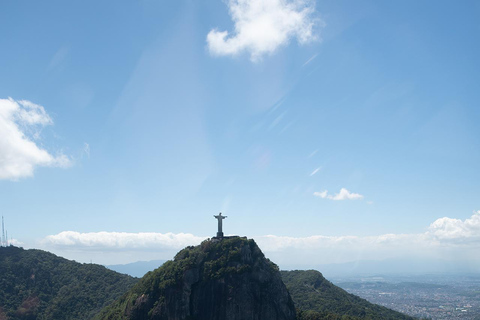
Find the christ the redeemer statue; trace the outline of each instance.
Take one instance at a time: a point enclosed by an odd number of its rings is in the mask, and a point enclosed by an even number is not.
[[[218,228],[217,237],[219,238],[223,238],[222,224],[222,220],[228,217],[226,216],[222,216],[222,214],[220,211],[219,215],[214,215],[214,216],[218,221]]]

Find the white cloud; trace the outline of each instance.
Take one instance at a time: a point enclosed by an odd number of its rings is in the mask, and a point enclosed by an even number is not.
[[[281,251],[291,249],[298,250],[335,249],[363,249],[367,248],[386,249],[396,246],[403,246],[414,243],[420,243],[428,238],[423,234],[384,234],[386,235],[358,237],[360,236],[327,236],[317,235],[306,237],[292,237],[268,235],[255,238],[265,251],[270,252]],[[425,246],[430,244],[424,241]]]
[[[340,192],[334,195],[329,195],[327,190],[320,192],[314,192],[314,196],[321,197],[319,198],[324,198],[337,201],[344,200],[354,200],[363,199],[364,196],[360,194],[356,193],[349,192],[346,188],[341,188]]]
[[[348,189],[342,188],[341,188],[340,192],[332,197],[330,197],[330,199],[335,200],[352,200],[363,199],[363,195],[361,195],[357,193],[352,193],[347,190]]]
[[[55,235],[50,235],[42,240],[42,245],[46,246],[61,247],[72,247],[97,249],[99,248],[111,250],[140,249],[150,249],[154,248],[161,249],[180,249],[190,245],[196,245],[207,238],[183,233],[176,234],[170,233],[137,233],[115,232],[101,232],[81,233],[73,231],[64,231]]]
[[[8,241],[8,245],[12,245],[14,246],[21,247],[24,243],[16,239],[9,239]]]
[[[314,196],[316,196],[322,198],[327,198],[328,196],[328,192],[326,189],[325,191],[319,192],[314,192]]]
[[[8,99],[0,99],[0,179],[6,179],[15,180],[26,177],[33,176],[34,169],[38,166],[63,167],[67,167],[71,164],[71,160],[66,156],[61,154],[54,156],[39,146],[33,141],[38,139],[40,135],[40,128],[48,125],[52,125],[53,121],[42,106],[33,103],[25,100],[16,101],[10,98]]]
[[[280,265],[313,267],[317,264],[334,263],[339,263],[357,260],[373,260],[399,258],[406,257],[431,258],[479,263],[478,250],[480,246],[480,210],[465,220],[442,218],[437,220],[431,224],[426,232],[414,234],[389,234],[366,236],[335,236],[315,235],[304,237],[280,236],[273,235],[255,236],[253,238],[268,257]],[[178,250],[190,245],[197,245],[207,238],[183,233],[144,233],[102,232],[82,233],[71,231],[66,231],[45,237],[40,244],[42,248],[72,259],[79,259],[88,263],[93,258],[97,262],[108,264],[125,263],[141,260],[171,259]]]
[[[480,241],[480,210],[473,214],[470,218],[463,221],[459,219],[454,219],[446,217],[438,219],[429,226],[428,233],[437,240],[445,242],[454,242],[458,243],[474,241]]]
[[[313,171],[310,175],[311,176],[316,175],[314,174],[318,173],[318,171],[322,168],[320,167],[319,167],[314,170]]]
[[[255,237],[256,241],[264,252],[279,265],[295,268],[310,268],[320,264],[341,263],[363,260],[408,259],[415,261],[419,259],[428,259],[440,261],[452,261],[459,265],[480,266],[480,257],[478,253],[480,246],[480,211],[476,211],[470,218],[464,220],[448,218],[441,218],[432,223],[426,232],[414,234],[387,234],[371,236],[330,236],[316,235],[305,237],[292,237],[271,235]]]
[[[313,18],[314,2],[310,0],[227,0],[230,14],[234,23],[235,34],[231,35],[226,31],[211,30],[207,36],[208,47],[212,55],[234,55],[244,52],[250,53],[252,61],[257,61],[265,54],[271,54],[279,47],[287,44],[291,38],[296,38],[301,45],[317,38],[314,34],[314,25],[320,21]]]

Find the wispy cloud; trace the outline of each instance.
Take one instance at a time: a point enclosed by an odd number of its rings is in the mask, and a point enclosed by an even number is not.
[[[66,46],[62,46],[62,47],[58,49],[58,50],[54,55],[51,60],[48,66],[48,70],[52,70],[59,67],[59,66],[63,64],[67,57],[69,52],[69,48]]]
[[[90,146],[89,144],[85,142],[84,145],[83,150],[83,154],[84,154],[88,157],[86,158],[90,158]]]
[[[334,195],[329,195],[327,190],[320,192],[314,192],[314,196],[319,197],[324,199],[328,199],[337,201],[344,200],[357,200],[362,199],[365,197],[363,195],[356,193],[351,192],[344,188],[341,188],[340,192]]]
[[[34,169],[38,166],[63,167],[67,167],[71,165],[71,160],[65,155],[60,153],[56,157],[43,149],[35,142],[40,136],[40,129],[45,126],[54,124],[52,120],[43,107],[26,100],[16,101],[10,98],[8,99],[0,99],[0,179],[19,180],[17,179],[33,176]]]
[[[234,23],[235,34],[230,36],[228,31],[211,30],[207,36],[207,42],[209,50],[212,55],[234,55],[244,52],[250,53],[251,61],[258,61],[263,55],[275,52],[279,47],[287,44],[291,38],[296,38],[300,45],[317,39],[314,30],[315,23],[321,24],[320,20],[313,18],[314,8],[314,2],[309,0],[228,0],[229,11]]]
[[[317,173],[321,170],[321,167],[317,167],[319,168],[314,169],[312,173],[309,175],[311,176],[315,175]]]
[[[305,62],[302,66],[303,67],[304,67],[314,60],[317,56],[319,54],[315,54]]]
[[[318,152],[318,148],[317,150],[315,150],[310,154],[309,155],[307,158],[307,159],[312,157]]]
[[[314,192],[314,196],[322,198],[327,198],[328,196],[328,192],[329,191],[325,190],[321,192]]]
[[[277,126],[281,121],[284,117],[287,112],[288,111],[284,111],[274,119],[270,125],[269,124],[268,130],[271,130]]]

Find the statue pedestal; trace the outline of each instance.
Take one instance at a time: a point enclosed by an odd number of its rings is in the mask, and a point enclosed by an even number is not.
[[[216,237],[219,238],[223,238],[224,236],[223,232],[217,232],[217,233]]]

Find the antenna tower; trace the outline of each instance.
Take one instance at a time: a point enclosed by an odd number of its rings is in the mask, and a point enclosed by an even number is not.
[[[2,215],[2,233],[1,246],[4,246],[6,242],[5,239],[5,235],[4,222],[4,218]]]

